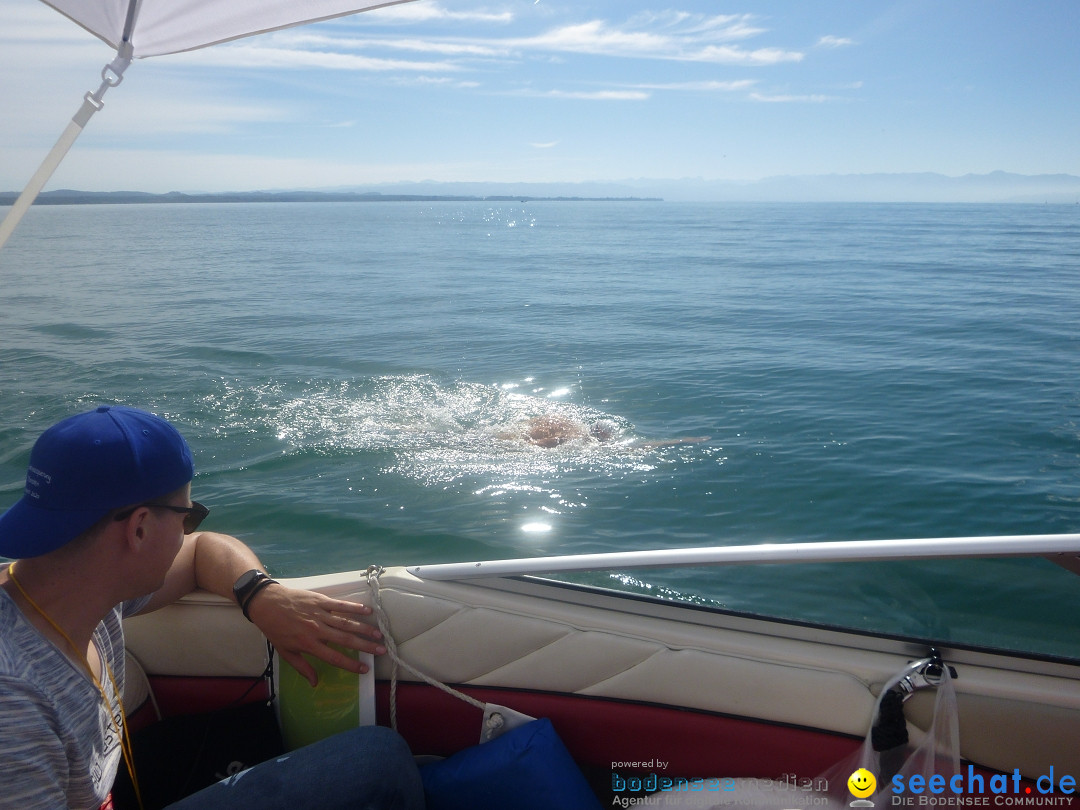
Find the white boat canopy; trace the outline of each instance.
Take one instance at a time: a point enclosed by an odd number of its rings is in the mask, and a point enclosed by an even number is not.
[[[239,38],[411,1],[403,0],[42,0],[119,51],[130,43],[132,58],[150,57],[198,49]]]
[[[412,1],[408,0],[42,0],[117,50],[116,58],[102,70],[102,83],[96,91],[86,93],[81,107],[0,225],[0,249],[4,245],[25,213],[94,113],[102,109],[104,92],[120,83],[132,59],[164,55],[198,49],[240,38]]]

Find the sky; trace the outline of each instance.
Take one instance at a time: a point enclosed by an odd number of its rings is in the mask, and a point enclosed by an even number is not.
[[[45,189],[204,191],[347,187],[404,182],[600,182],[642,178],[688,178],[743,182],[780,175],[934,172],[952,176],[1001,170],[1025,174],[1080,173],[1080,2],[1073,0],[420,0],[405,4],[186,53],[135,60]],[[0,191],[21,189],[114,55],[108,46],[40,1],[0,0]]]

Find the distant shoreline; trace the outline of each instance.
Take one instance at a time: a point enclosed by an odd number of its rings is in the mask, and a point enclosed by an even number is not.
[[[284,203],[307,202],[571,202],[663,202],[663,197],[609,197],[498,195],[493,196],[394,194],[346,192],[237,192],[194,194],[175,192],[160,194],[140,192],[91,192],[71,190],[58,190],[41,193],[35,201],[35,205],[123,204],[190,204],[213,203]],[[12,205],[18,197],[18,192],[0,192],[0,205]]]
[[[40,195],[39,205],[108,204],[315,202],[460,202],[497,203],[562,201],[748,203],[811,203],[1080,204],[1080,176],[1068,174],[1026,175],[996,171],[987,174],[953,177],[931,172],[887,174],[850,174],[774,176],[750,182],[700,179],[633,179],[617,181],[548,182],[428,181],[290,189],[286,188],[185,193],[177,191],[161,194],[130,190],[94,191],[54,189]],[[11,205],[17,197],[16,191],[0,192],[0,205]]]

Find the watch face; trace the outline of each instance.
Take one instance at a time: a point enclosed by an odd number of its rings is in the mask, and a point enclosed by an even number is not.
[[[234,590],[242,590],[251,584],[258,577],[259,572],[255,570],[251,570],[244,573],[237,581],[234,586]]]
[[[248,589],[265,575],[261,572],[253,569],[241,575],[233,586],[233,592],[239,601]]]

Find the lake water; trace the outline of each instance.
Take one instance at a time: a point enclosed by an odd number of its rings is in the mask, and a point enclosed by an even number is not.
[[[661,202],[478,202],[36,206],[0,256],[0,508],[18,499],[30,446],[39,432],[62,416],[106,402],[142,406],[173,419],[196,451],[195,496],[214,509],[206,527],[236,534],[255,547],[275,573],[287,576],[382,565],[722,544],[1078,532],[1080,519],[1080,206],[997,205],[689,204]],[[1044,560],[978,560],[596,573],[577,580],[733,609],[934,639],[1080,657],[1080,579]],[[528,419],[545,414],[614,426],[612,441],[574,440],[548,450],[517,439]],[[657,448],[642,443],[703,435],[706,441]]]

